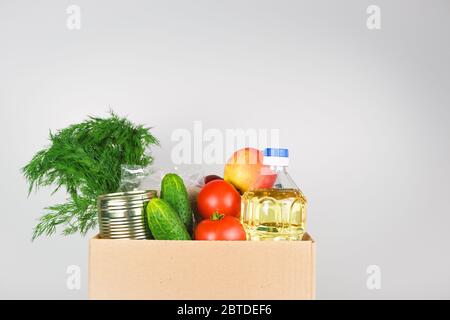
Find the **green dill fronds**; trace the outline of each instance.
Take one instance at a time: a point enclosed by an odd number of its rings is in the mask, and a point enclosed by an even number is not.
[[[56,205],[46,208],[47,213],[43,215],[34,230],[33,239],[42,235],[53,235],[56,231],[56,227],[60,225],[64,226],[63,235],[79,232],[84,234],[97,225],[97,217],[96,200],[99,195],[114,192],[119,188],[122,164],[131,165],[146,166],[152,163],[153,159],[146,151],[151,146],[159,145],[158,141],[150,132],[150,128],[133,124],[125,118],[121,118],[112,112],[110,118],[89,117],[86,121],[49,134],[50,146],[36,153],[32,159],[22,170],[25,177],[29,184],[29,193],[42,187],[54,186],[53,193],[64,187],[69,196],[66,203]]]

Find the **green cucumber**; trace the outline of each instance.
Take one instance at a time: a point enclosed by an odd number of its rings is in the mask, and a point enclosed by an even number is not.
[[[192,231],[193,217],[193,212],[190,203],[188,194],[184,183],[181,177],[173,173],[169,173],[164,176],[161,183],[161,188],[160,197],[172,206],[178,214],[188,231]]]
[[[147,219],[148,225],[155,240],[192,240],[179,216],[175,210],[164,200],[157,198],[152,198],[149,202],[146,208]]]

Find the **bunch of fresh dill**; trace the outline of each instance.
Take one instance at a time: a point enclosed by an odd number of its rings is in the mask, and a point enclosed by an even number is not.
[[[38,152],[26,166],[22,169],[25,177],[29,183],[29,193],[40,187],[55,185],[54,193],[63,187],[70,196],[66,203],[54,205],[46,208],[47,212],[40,219],[33,232],[33,240],[42,235],[53,235],[56,231],[56,226],[64,225],[63,235],[67,235],[79,232],[83,234],[97,225],[97,216],[96,199],[100,195],[117,191],[120,183],[121,165],[125,164],[130,165],[146,166],[152,162],[153,158],[146,152],[151,145],[158,145],[158,141],[150,132],[150,128],[133,124],[125,118],[121,118],[111,112],[111,116],[107,118],[90,117],[84,122],[72,125],[53,134],[50,132],[50,146]]]

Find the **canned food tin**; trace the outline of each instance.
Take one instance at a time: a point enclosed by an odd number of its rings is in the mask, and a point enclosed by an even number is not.
[[[145,211],[145,206],[150,199],[157,196],[156,190],[148,190],[146,191],[138,191],[114,193],[99,196],[98,201],[98,220],[100,232],[100,238],[109,239],[151,239],[151,234],[147,222]]]

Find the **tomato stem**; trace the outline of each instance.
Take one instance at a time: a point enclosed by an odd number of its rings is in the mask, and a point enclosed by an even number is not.
[[[221,220],[224,216],[224,215],[219,213],[218,211],[215,211],[212,215],[210,219],[213,221]]]

